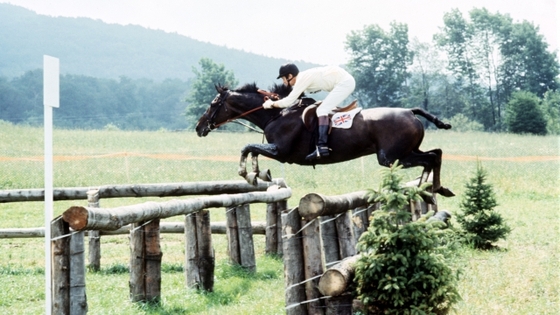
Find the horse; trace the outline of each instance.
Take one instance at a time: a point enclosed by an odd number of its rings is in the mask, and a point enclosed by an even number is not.
[[[351,129],[332,129],[328,140],[331,151],[329,155],[316,160],[309,161],[304,158],[314,149],[316,133],[308,128],[302,119],[302,111],[316,100],[302,96],[296,104],[284,109],[263,109],[262,104],[269,97],[285,97],[292,88],[277,84],[269,92],[261,90],[254,83],[245,85],[235,90],[219,85],[214,85],[218,93],[205,112],[199,119],[195,128],[199,137],[206,137],[209,132],[230,121],[241,119],[251,122],[262,130],[268,143],[258,144],[249,144],[242,148],[238,174],[255,186],[258,178],[267,181],[272,180],[268,170],[260,171],[258,165],[258,155],[262,155],[280,162],[300,165],[333,164],[376,153],[378,164],[389,168],[396,160],[405,168],[421,166],[423,171],[418,182],[426,181],[432,171],[432,192],[448,197],[454,196],[453,192],[440,184],[440,172],[442,160],[442,149],[435,149],[424,152],[419,149],[424,137],[424,126],[416,115],[423,117],[440,129],[450,129],[451,125],[442,122],[435,116],[420,108],[398,108],[380,107],[361,110],[355,117]],[[250,152],[252,157],[253,172],[246,173],[246,159]]]

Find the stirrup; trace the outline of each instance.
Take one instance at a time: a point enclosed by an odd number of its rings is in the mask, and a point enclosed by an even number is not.
[[[308,160],[317,160],[323,157],[329,156],[330,152],[330,148],[325,146],[324,146],[321,147],[317,146],[315,151],[308,155],[307,155],[305,159]]]

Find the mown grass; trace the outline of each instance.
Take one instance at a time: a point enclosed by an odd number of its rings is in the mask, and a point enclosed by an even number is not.
[[[504,216],[513,230],[506,241],[500,241],[498,250],[482,252],[465,248],[460,253],[464,268],[459,290],[464,300],[457,305],[457,314],[559,314],[559,265],[558,248],[560,216],[560,163],[558,159],[540,160],[506,160],[502,158],[537,156],[560,156],[558,137],[477,133],[458,133],[450,131],[428,131],[422,149],[442,148],[445,156],[442,171],[442,183],[458,195],[454,198],[438,198],[440,208],[456,212],[466,183],[476,168],[476,160],[464,160],[458,156],[477,156],[487,171],[499,205],[496,209]],[[199,138],[193,133],[54,130],[54,151],[56,156],[73,156],[73,160],[55,160],[54,187],[92,186],[109,184],[156,183],[190,181],[237,180],[237,158],[241,147],[247,143],[261,143],[262,136],[254,133],[242,134],[212,133],[206,138]],[[128,300],[128,240],[126,236],[108,236],[102,238],[102,271],[87,273],[88,302],[90,314],[284,314],[284,289],[282,260],[264,255],[264,238],[256,235],[257,274],[251,275],[227,263],[225,236],[217,235],[213,237],[217,261],[215,292],[201,293],[186,289],[181,268],[184,258],[183,235],[163,234],[162,239],[163,262],[162,299],[161,305],[133,304]],[[42,239],[0,239],[0,314],[40,314],[44,306],[44,263]],[[288,206],[296,206],[305,193],[316,192],[331,195],[377,187],[379,179],[376,172],[379,168],[375,155],[340,164],[313,168],[279,163],[268,159],[261,159],[261,168],[270,168],[273,176],[285,178],[293,193]],[[1,124],[0,129],[0,189],[43,188],[43,136],[42,129]],[[43,202],[0,204],[0,228],[37,227],[43,225]],[[101,200],[101,206],[108,207],[138,203],[159,198]],[[86,201],[64,201],[55,203],[54,213],[58,214],[75,204],[83,205]],[[265,207],[252,205],[252,220],[265,220]],[[224,209],[212,209],[212,220],[224,221]],[[412,179],[419,175],[420,169],[406,170],[406,179]],[[207,160],[201,158],[221,156],[228,158]],[[182,220],[178,217],[167,219],[173,221]]]

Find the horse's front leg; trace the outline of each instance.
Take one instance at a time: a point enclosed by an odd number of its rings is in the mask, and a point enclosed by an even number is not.
[[[265,181],[271,181],[272,179],[270,172],[268,169],[260,171],[258,164],[258,155],[261,154],[268,157],[275,159],[277,158],[278,154],[277,146],[273,144],[249,144],[242,149],[238,174],[247,180],[248,183],[252,185],[257,185],[257,177]],[[247,174],[246,167],[246,163],[247,157],[249,153],[251,153],[252,159],[252,172]]]

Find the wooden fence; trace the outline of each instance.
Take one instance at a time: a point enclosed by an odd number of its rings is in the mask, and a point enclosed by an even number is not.
[[[208,209],[225,207],[228,213],[226,226],[230,259],[251,270],[256,269],[252,235],[252,229],[248,205],[252,203],[267,203],[267,209],[281,211],[286,208],[286,201],[291,195],[291,189],[284,187],[275,186],[265,191],[200,197],[184,200],[173,200],[162,202],[147,202],[142,204],[112,208],[83,207],[79,206],[71,207],[52,221],[53,259],[53,314],[84,314],[87,310],[87,304],[84,281],[80,281],[85,273],[83,235],[85,230],[116,230],[132,223],[130,238],[131,255],[130,260],[130,296],[133,301],[158,301],[161,295],[161,278],[160,219],[185,214],[185,262],[186,286],[212,291],[214,275],[214,260],[211,239],[211,229]],[[275,252],[281,246],[276,242]],[[279,216],[271,211],[271,215]],[[74,284],[72,279],[78,279]]]
[[[286,311],[287,315],[300,315],[311,314],[315,315],[352,314],[353,297],[348,291],[348,287],[353,277],[350,266],[357,260],[356,245],[359,238],[369,225],[370,214],[379,207],[379,204],[367,204],[366,190],[342,195],[328,196],[314,193],[304,196],[300,201],[298,207],[282,212],[282,239],[286,292],[285,290]],[[415,202],[409,206],[415,220],[435,207],[422,202]],[[443,221],[447,221],[447,215],[436,217]],[[447,214],[444,210],[439,212]]]
[[[252,234],[266,234],[266,253],[282,253],[281,237],[280,212],[287,208],[287,200],[292,194],[283,179],[273,179],[272,183],[259,182],[257,186],[250,185],[245,181],[220,181],[133,185],[107,185],[94,188],[75,187],[54,189],[54,201],[88,199],[87,207],[76,206],[69,209],[61,216],[53,220],[51,227],[51,235],[53,251],[53,314],[82,314],[88,311],[85,290],[85,254],[84,236],[89,235],[89,253],[90,269],[100,269],[100,235],[131,234],[131,269],[130,294],[133,301],[158,300],[160,295],[161,252],[159,242],[159,233],[185,233],[186,245],[186,272],[187,285],[212,291],[213,277],[213,256],[210,233],[228,234],[228,253],[231,260],[251,270],[256,270]],[[173,200],[165,202],[151,202],[139,205],[107,209],[100,208],[100,198],[153,197],[186,196],[188,195],[210,195],[187,200]],[[27,189],[23,190],[0,190],[0,203],[44,200],[44,189]],[[44,228],[22,228],[18,229],[0,229],[0,238],[44,237]],[[266,203],[267,222],[251,222],[249,203]],[[226,207],[226,222],[210,222],[208,208]],[[185,222],[158,222],[163,218],[180,214],[185,216]]]

